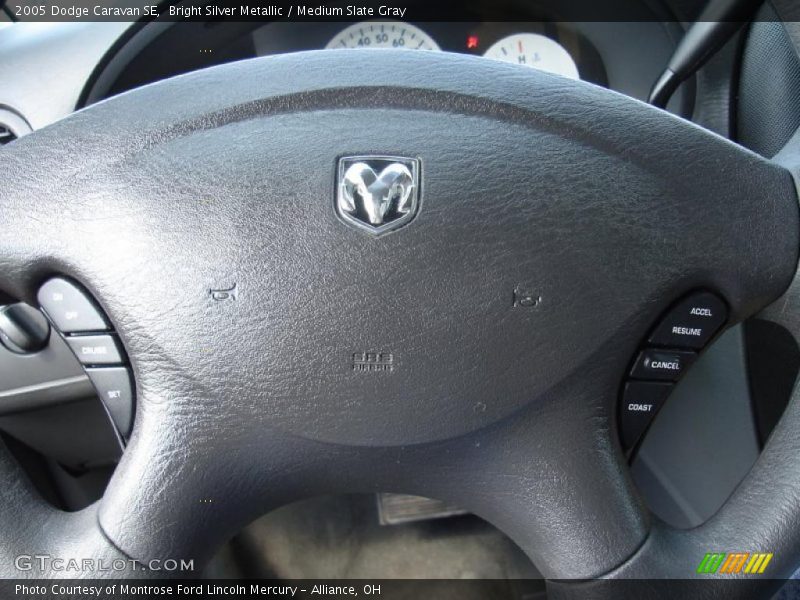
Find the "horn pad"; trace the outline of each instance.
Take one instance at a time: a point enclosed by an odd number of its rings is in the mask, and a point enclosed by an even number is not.
[[[32,259],[31,278],[58,271],[84,282],[103,305],[126,344],[144,400],[137,419],[188,399],[210,420],[209,431],[262,432],[274,428],[308,438],[343,444],[385,446],[429,442],[466,434],[534,405],[545,408],[568,379],[601,372],[611,399],[642,336],[671,301],[697,286],[714,290],[728,301],[734,322],[778,295],[794,272],[796,205],[787,195],[786,172],[664,112],[591,85],[478,58],[427,53],[328,51],[244,62],[195,73],[117,97],[53,126],[53,133],[80,141],[66,153],[50,143],[45,130],[15,152],[65,175],[42,184],[35,227],[53,243]],[[413,206],[383,213],[414,217],[378,237],[343,220],[337,196],[343,188],[341,157],[403,158],[413,177]],[[380,194],[407,176],[389,173]],[[374,166],[373,190],[386,168]],[[769,198],[771,211],[752,198]]]

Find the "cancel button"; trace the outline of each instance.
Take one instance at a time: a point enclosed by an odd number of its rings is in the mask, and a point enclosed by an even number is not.
[[[678,380],[695,359],[696,353],[688,351],[673,351],[653,349],[646,349],[640,353],[631,372],[631,377],[646,380],[661,380],[674,381]]]

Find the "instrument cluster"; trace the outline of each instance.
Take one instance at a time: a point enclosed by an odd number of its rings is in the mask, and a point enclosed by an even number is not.
[[[518,32],[503,36],[490,45],[484,44],[483,56],[493,59],[528,66],[575,79],[579,78],[578,67],[571,53],[556,39],[542,33]],[[386,48],[439,51],[441,48],[434,38],[420,27],[409,23],[392,21],[368,21],[352,24],[335,35],[327,44],[325,48]],[[476,33],[467,33],[463,41],[462,51],[477,53],[481,52],[481,37]]]
[[[538,69],[574,79],[580,79],[607,86],[607,78],[603,62],[597,50],[588,37],[575,27],[565,23],[448,23],[440,22],[418,23],[390,20],[369,20],[350,24],[318,23],[302,36],[291,35],[284,24],[276,23],[265,26],[254,32],[253,36],[257,54],[262,55],[305,49],[388,48],[435,52],[444,51],[475,55]],[[304,41],[303,47],[299,47],[298,39]]]
[[[646,100],[653,83],[667,64],[683,34],[680,24],[672,22],[640,21],[636,22],[583,22],[549,21],[512,22],[411,22],[381,18],[356,22],[327,21],[250,23],[228,22],[181,22],[162,27],[144,27],[125,44],[125,52],[116,49],[89,83],[81,106],[167,77],[237,60],[301,51],[352,48],[392,48],[418,52],[451,52],[483,57],[487,60],[503,61],[606,87],[641,100]],[[691,115],[695,95],[694,81],[688,81],[678,91],[668,109],[684,116]]]

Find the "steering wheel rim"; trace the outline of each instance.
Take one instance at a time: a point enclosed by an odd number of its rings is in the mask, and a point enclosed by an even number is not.
[[[261,513],[304,495],[340,491],[401,491],[457,502],[509,534],[548,578],[689,577],[708,546],[740,547],[753,543],[775,553],[772,572],[788,576],[800,543],[800,481],[790,470],[800,414],[795,398],[749,477],[712,521],[690,532],[652,523],[632,485],[614,425],[619,386],[627,365],[664,304],[699,286],[711,286],[727,299],[733,323],[758,312],[790,288],[777,314],[784,320],[798,287],[798,219],[792,153],[787,149],[774,163],[701,129],[607,89],[459,55],[417,55],[400,51],[320,51],[234,63],[145,87],[88,108],[5,149],[11,183],[0,191],[6,231],[18,231],[0,242],[0,289],[35,303],[36,289],[54,273],[78,279],[104,308],[127,347],[137,384],[136,429],[103,500],[76,516],[59,513],[38,500],[6,452],[1,452],[4,556],[19,554],[22,547],[147,560],[194,557],[201,564],[215,547]],[[421,158],[420,211],[415,223],[375,240],[346,227],[334,214],[335,160],[346,154],[394,154]],[[412,387],[409,408],[400,391],[419,383],[401,374],[399,381],[354,379],[340,356],[328,362],[320,349],[346,346],[348,354],[392,338],[422,387]],[[542,286],[543,311],[519,317],[509,299],[518,283]],[[329,307],[354,306],[380,324],[381,334],[361,335],[352,315],[335,319],[335,329],[320,320],[339,314]],[[502,358],[475,366],[463,356],[443,356],[444,346],[460,340],[470,356],[484,343]],[[208,304],[208,287],[239,284],[236,310]],[[309,288],[326,285],[329,304],[299,301],[307,291],[298,281],[297,263],[311,273]],[[421,256],[400,255],[406,260],[388,274],[377,267],[406,244]],[[307,225],[295,205],[322,224],[309,241],[292,235]],[[752,514],[765,495],[780,489],[776,510]],[[409,321],[375,317],[417,303]],[[533,146],[520,159],[506,151],[528,135]],[[193,181],[166,178],[167,171],[190,166]],[[276,298],[261,298],[254,282],[267,282]],[[643,256],[632,258],[619,242],[630,239]],[[428,361],[448,376],[444,384],[432,378]],[[330,254],[347,266],[323,262],[328,272],[313,266]],[[487,281],[454,264],[459,255]],[[232,331],[246,332],[246,343],[236,346]],[[20,519],[20,507],[29,506],[34,518]],[[282,158],[281,168],[267,171],[270,159]],[[546,182],[520,199],[531,182]],[[228,232],[245,232],[249,247]],[[447,289],[470,290],[478,301]],[[233,385],[223,375],[243,372]]]

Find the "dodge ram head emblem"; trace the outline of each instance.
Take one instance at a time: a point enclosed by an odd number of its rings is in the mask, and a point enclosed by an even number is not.
[[[389,156],[352,156],[339,158],[336,203],[336,212],[344,222],[374,235],[380,235],[406,224],[414,218],[418,209],[419,175],[419,161],[415,159]]]

